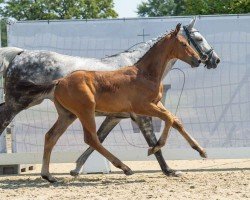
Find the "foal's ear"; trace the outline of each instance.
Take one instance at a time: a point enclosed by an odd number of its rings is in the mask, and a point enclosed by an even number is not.
[[[173,35],[176,36],[177,36],[179,32],[181,27],[181,23],[178,23],[175,30],[174,29]]]

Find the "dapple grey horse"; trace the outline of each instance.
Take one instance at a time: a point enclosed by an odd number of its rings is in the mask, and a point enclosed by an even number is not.
[[[105,71],[118,69],[119,67],[132,65],[138,61],[150,48],[159,39],[155,39],[139,46],[136,50],[126,51],[122,53],[102,59],[85,58],[73,57],[46,51],[31,51],[9,47],[0,49],[0,58],[1,70],[5,79],[4,87],[5,89],[5,102],[0,105],[0,134],[4,130],[16,115],[23,110],[39,104],[46,98],[53,100],[53,95],[49,96],[47,94],[32,91],[31,87],[21,85],[22,81],[29,81],[39,85],[46,84],[62,77],[78,69],[87,70],[101,70]],[[195,19],[188,25],[183,27],[180,34],[186,37],[203,59],[204,63],[208,69],[212,68],[216,68],[220,60],[218,56],[202,35],[194,28]],[[124,118],[132,117],[127,113],[116,114],[98,113],[98,115],[103,115],[107,116],[98,131],[98,137],[102,143],[111,130]],[[157,141],[153,129],[151,118],[147,117],[136,116],[131,118],[137,123],[149,146],[154,146]],[[160,150],[155,155],[164,174],[171,176],[178,176],[178,172],[171,169],[166,163]],[[88,148],[77,160],[76,169],[71,171],[71,175],[75,176],[79,174],[82,166],[93,151],[93,148]],[[49,181],[53,182],[56,180],[49,174],[47,165],[43,163],[42,174]],[[67,128],[73,121],[71,121],[63,124],[62,130]],[[171,69],[176,60],[172,60],[167,68]],[[165,71],[165,76],[169,72]]]

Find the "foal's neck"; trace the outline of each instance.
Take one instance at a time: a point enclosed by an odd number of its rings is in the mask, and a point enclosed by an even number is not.
[[[166,67],[168,62],[173,58],[172,54],[173,44],[168,41],[172,39],[168,36],[166,36],[158,42],[134,65],[139,69],[139,73],[148,79],[149,79],[155,82],[160,83],[162,79]]]

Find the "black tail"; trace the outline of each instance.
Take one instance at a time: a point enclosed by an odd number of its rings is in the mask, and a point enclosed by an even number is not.
[[[23,80],[19,81],[16,87],[16,89],[20,91],[24,91],[27,95],[27,92],[29,95],[46,94],[50,93],[54,88],[57,85],[58,81],[54,81],[48,84],[38,84],[31,81],[30,81]]]
[[[9,106],[8,107],[5,103],[1,103],[0,106],[0,136],[5,129],[10,123],[14,117],[15,117],[18,112],[13,109]]]

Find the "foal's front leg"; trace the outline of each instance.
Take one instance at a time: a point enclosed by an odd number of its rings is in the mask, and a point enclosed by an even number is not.
[[[183,125],[180,120],[179,120],[176,118],[174,118],[174,122],[172,126],[181,133],[181,134],[187,141],[194,150],[198,151],[201,157],[206,158],[207,156],[205,149],[201,147],[199,143],[191,136],[189,134],[185,129]]]
[[[200,156],[204,158],[208,157],[207,156],[206,152],[205,152],[204,148],[202,148],[196,140],[191,136],[189,134],[184,128],[183,124],[181,122],[178,118],[171,114],[173,117],[173,122],[172,127],[179,131],[180,134],[185,138],[192,148],[199,152]],[[161,102],[158,102],[157,106],[162,109],[164,110],[165,108]],[[159,138],[159,143],[161,140],[165,140],[164,145],[166,142],[166,140],[164,136],[162,135],[160,139]],[[168,131],[167,136],[169,132],[170,131]]]
[[[150,103],[147,110],[144,110],[140,112],[145,112],[145,115],[148,115],[158,117],[164,121],[165,121],[165,126],[162,134],[157,143],[158,144],[151,148],[149,148],[148,155],[150,155],[160,150],[160,148],[164,146],[168,137],[169,131],[171,126],[172,126],[179,131],[184,138],[188,141],[192,148],[193,148],[199,152],[202,157],[206,157],[206,153],[204,149],[199,145],[197,141],[190,136],[185,130],[183,126],[179,120],[175,117],[163,106],[161,102],[159,102],[156,106],[154,103]]]

